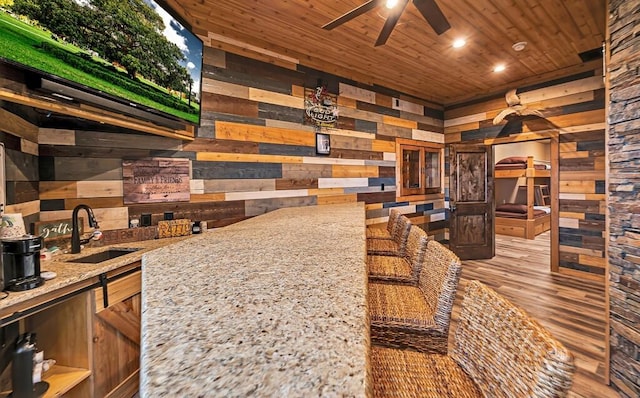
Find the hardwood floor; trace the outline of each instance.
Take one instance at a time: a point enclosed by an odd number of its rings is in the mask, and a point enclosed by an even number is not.
[[[549,270],[549,233],[539,235],[534,241],[501,235],[496,235],[496,256],[490,260],[475,260],[463,261],[463,271],[452,316],[451,331],[455,330],[462,297],[467,281],[477,279],[490,286],[526,311],[536,319],[573,352],[577,368],[569,398],[595,398],[618,397],[617,393],[604,384],[605,324],[604,282],[585,281],[561,275],[552,274]]]

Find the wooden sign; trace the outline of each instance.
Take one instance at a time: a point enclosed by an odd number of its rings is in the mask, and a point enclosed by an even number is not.
[[[72,231],[72,219],[62,219],[60,220],[56,220],[37,222],[34,223],[34,235],[43,237],[43,239],[66,238],[71,237]],[[81,234],[82,236],[84,227],[83,218],[79,216],[78,220],[80,236]]]
[[[190,235],[191,233],[191,227],[189,219],[179,219],[177,220],[164,220],[158,222],[158,237],[161,238],[174,237]]]
[[[189,159],[159,158],[150,158],[138,160],[123,160],[123,187],[125,204],[140,203],[150,203],[184,201],[190,201]]]

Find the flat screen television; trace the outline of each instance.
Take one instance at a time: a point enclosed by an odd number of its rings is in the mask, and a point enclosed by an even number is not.
[[[84,101],[81,95],[79,99],[75,95],[88,93],[90,98],[96,97],[105,100],[106,106],[101,100],[96,104],[121,112],[139,116],[141,112],[153,116],[194,125],[200,125],[200,97],[203,44],[186,26],[169,7],[159,0],[8,0],[0,2],[0,60],[23,69],[38,81],[32,88],[42,88],[68,100]]]

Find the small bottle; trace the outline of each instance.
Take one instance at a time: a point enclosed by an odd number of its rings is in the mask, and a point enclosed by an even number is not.
[[[202,231],[201,226],[201,222],[199,221],[194,221],[193,225],[192,226],[192,233],[195,234],[200,234]]]

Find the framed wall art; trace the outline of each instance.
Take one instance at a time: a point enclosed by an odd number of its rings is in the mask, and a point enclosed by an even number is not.
[[[330,136],[329,134],[321,133],[316,133],[316,153],[322,155],[329,155],[330,153]]]

